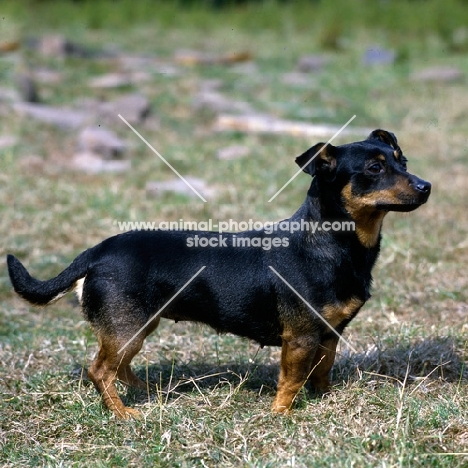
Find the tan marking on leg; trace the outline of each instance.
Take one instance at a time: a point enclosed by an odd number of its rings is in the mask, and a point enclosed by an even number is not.
[[[309,382],[314,389],[323,392],[328,392],[330,389],[329,373],[334,363],[338,341],[338,337],[333,337],[321,342],[313,360],[312,368],[313,370],[309,378]]]
[[[276,413],[285,413],[289,411],[296,396],[306,381],[308,377],[317,347],[317,346],[309,336],[294,337],[290,334],[283,334],[283,340],[281,358],[281,367],[277,393],[272,406],[272,411]]]
[[[89,368],[88,375],[102,396],[104,404],[120,419],[127,419],[141,416],[140,411],[125,406],[118,394],[115,385],[117,379],[128,385],[141,389],[146,389],[146,383],[137,377],[130,368],[130,363],[133,358],[140,350],[147,335],[153,331],[159,323],[159,319],[155,319],[149,328],[132,340],[122,353],[118,354],[118,350],[126,343],[123,337],[115,337],[96,330],[100,346],[98,355]]]
[[[323,311],[322,315],[325,320],[334,328],[339,325],[343,321],[351,318],[357,313],[364,303],[365,302],[356,297],[351,297],[348,301],[341,303],[336,303],[323,306]]]

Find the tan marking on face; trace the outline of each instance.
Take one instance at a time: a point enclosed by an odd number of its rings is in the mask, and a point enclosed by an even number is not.
[[[400,157],[400,152],[397,150],[396,149],[393,153],[394,156],[397,161],[399,161]]]
[[[412,195],[412,192],[405,178],[399,177],[396,184],[392,188],[369,193],[361,196],[352,193],[351,183],[349,183],[343,188],[342,193],[345,208],[356,224],[356,233],[361,243],[366,247],[373,247],[377,243],[381,228],[386,212],[375,208],[380,204],[389,204],[400,205],[405,204],[400,195]]]
[[[386,159],[384,155],[379,155],[375,158],[383,162],[386,162]]]
[[[375,246],[378,240],[383,220],[386,214],[385,211],[376,210],[376,201],[374,197],[367,196],[356,198],[351,192],[351,184],[347,184],[342,191],[344,202],[344,206],[356,224],[356,233],[358,238],[362,245],[368,248]]]
[[[345,302],[332,304],[327,305],[323,307],[323,318],[334,328],[339,325],[343,321],[351,318],[357,313],[364,303],[365,302],[356,297],[352,297],[352,298]]]

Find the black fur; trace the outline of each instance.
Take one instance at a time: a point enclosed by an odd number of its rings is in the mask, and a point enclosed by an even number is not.
[[[430,184],[406,172],[406,159],[395,157],[395,149],[399,148],[394,135],[377,129],[364,141],[336,147],[319,143],[295,160],[308,174],[315,176],[303,204],[288,221],[355,221],[359,232],[301,231],[292,234],[281,231],[271,233],[254,231],[222,235],[226,240],[226,247],[199,248],[187,246],[187,241],[196,235],[208,238],[218,238],[218,232],[186,232],[134,231],[115,236],[84,252],[65,270],[55,278],[47,281],[39,281],[31,277],[21,263],[14,256],[8,255],[9,274],[15,291],[29,302],[40,305],[47,304],[60,294],[72,289],[78,279],[85,278],[82,299],[83,313],[100,337],[111,337],[119,347],[140,329],[202,266],[206,267],[161,314],[162,318],[178,321],[188,320],[205,323],[221,333],[232,333],[255,340],[261,345],[289,345],[296,342],[310,353],[310,359],[297,364],[297,375],[307,375],[309,365],[320,344],[333,337],[333,332],[269,267],[280,273],[313,308],[321,314],[329,307],[338,307],[354,299],[362,304],[370,298],[371,270],[379,254],[381,219],[388,210],[410,211],[426,202],[430,192]],[[268,250],[261,247],[232,247],[234,239],[247,238],[273,239],[278,237],[287,239],[287,246],[272,247]],[[280,379],[276,410],[280,411],[290,399],[283,387],[289,378],[286,371]],[[335,329],[340,335],[361,306],[341,318],[337,311]],[[313,162],[308,161],[319,151]]]

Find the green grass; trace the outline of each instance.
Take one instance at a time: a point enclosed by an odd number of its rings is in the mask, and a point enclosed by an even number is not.
[[[463,2],[285,2],[258,2],[217,9],[195,2],[121,2],[1,2],[0,39],[60,33],[91,48],[109,47],[136,55],[153,55],[177,68],[176,76],[160,74],[149,66],[150,81],[129,88],[149,97],[153,115],[140,131],[182,174],[203,178],[216,194],[207,204],[181,196],[148,197],[144,187],[149,180],[170,180],[174,174],[121,123],[111,127],[131,145],[132,171],[118,175],[87,175],[72,170],[69,165],[76,142],[76,131],[60,131],[15,115],[0,101],[0,135],[16,135],[19,144],[0,151],[0,255],[15,253],[35,276],[45,279],[60,272],[79,252],[118,232],[115,221],[140,220],[276,220],[290,215],[304,199],[309,180],[301,175],[272,203],[266,202],[295,172],[294,158],[317,141],[284,136],[213,133],[213,113],[195,111],[192,102],[204,79],[221,79],[220,92],[229,98],[248,102],[254,109],[283,118],[341,125],[356,113],[355,126],[393,130],[409,160],[409,170],[434,183],[429,204],[411,214],[390,214],[385,222],[381,257],[376,267],[373,296],[345,333],[358,354],[341,347],[332,373],[335,391],[322,399],[303,390],[291,417],[275,417],[268,412],[276,389],[279,349],[259,347],[234,336],[218,336],[198,325],[163,323],[134,361],[138,375],[149,380],[148,392],[142,394],[119,387],[126,403],[143,411],[142,421],[120,422],[107,412],[84,372],[98,347],[72,296],[47,309],[32,309],[13,294],[5,266],[0,269],[0,457],[1,466],[239,466],[254,467],[305,466],[466,467],[468,411],[467,372],[467,217],[468,175],[466,115],[468,60],[459,29],[468,23],[468,10]],[[23,47],[18,53],[0,55],[1,85],[12,89],[16,72],[23,66],[61,71],[63,78],[58,84],[40,83],[40,93],[46,103],[72,105],[91,94],[86,81],[100,74],[120,70],[116,61],[45,58]],[[240,73],[236,66],[185,67],[173,63],[174,53],[181,48],[218,53],[249,49],[255,57],[250,73]],[[294,71],[301,55],[326,52],[331,61],[303,87],[286,84],[283,75]],[[466,78],[453,84],[412,82],[411,73],[431,65],[458,66]],[[397,51],[395,65],[367,67],[361,63],[364,51],[377,45]],[[249,147],[250,155],[234,161],[218,161],[217,150],[235,143]],[[100,92],[101,99],[111,99],[127,90]],[[40,158],[40,164],[30,164],[32,155]]]

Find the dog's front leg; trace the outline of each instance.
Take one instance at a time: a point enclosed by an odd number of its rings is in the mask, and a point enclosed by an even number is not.
[[[312,336],[295,336],[289,333],[282,336],[282,346],[281,363],[277,394],[272,406],[272,411],[278,413],[284,413],[289,411],[296,396],[306,381],[311,370],[314,357],[318,347],[318,340]]]
[[[318,392],[328,392],[331,388],[329,378],[330,371],[335,361],[336,349],[338,342],[338,337],[333,336],[321,342],[316,353],[311,367],[312,371],[309,380],[311,387]]]

